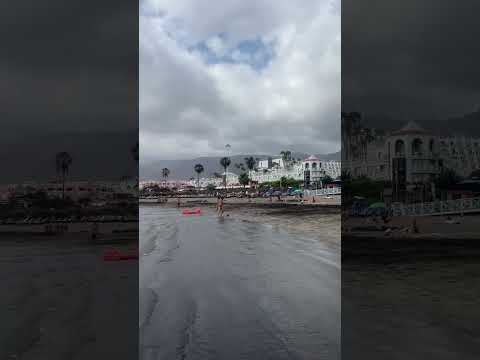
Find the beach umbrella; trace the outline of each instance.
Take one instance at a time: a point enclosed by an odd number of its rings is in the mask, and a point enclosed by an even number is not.
[[[382,208],[386,208],[386,207],[385,203],[381,202],[377,202],[372,204],[369,206],[369,208],[374,209]]]

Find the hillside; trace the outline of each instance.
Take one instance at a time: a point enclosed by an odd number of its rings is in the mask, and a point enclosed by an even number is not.
[[[170,179],[186,179],[197,176],[193,169],[194,169],[194,165],[199,163],[203,165],[205,169],[203,176],[211,176],[214,172],[222,173],[223,170],[219,163],[219,157],[200,157],[187,160],[160,160],[146,164],[141,164],[140,169],[140,180],[161,180],[161,169],[167,167],[170,171]],[[244,163],[244,158],[250,155],[235,155],[230,157],[232,160],[231,171],[236,173],[235,163]],[[317,154],[318,157],[323,160],[340,160],[340,152],[329,154]],[[292,157],[296,159],[303,159],[309,156],[309,154],[292,152]],[[250,156],[261,159],[266,159],[270,155],[260,154]],[[277,156],[271,156],[275,158]]]

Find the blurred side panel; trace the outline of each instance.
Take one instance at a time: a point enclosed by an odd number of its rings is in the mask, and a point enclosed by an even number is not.
[[[480,73],[479,68],[480,50],[475,41],[479,34],[477,15],[480,5],[477,1],[453,1],[377,0],[357,1],[345,0],[342,5],[342,355],[345,359],[477,359],[480,353],[478,340],[480,312],[475,304],[480,288],[477,280],[480,275],[480,102]]]
[[[87,0],[68,2],[57,0],[46,2],[20,0],[0,4],[0,37],[2,48],[0,59],[0,96],[2,127],[0,134],[0,273],[2,277],[0,340],[0,359],[135,359],[138,355],[138,46],[138,1]]]

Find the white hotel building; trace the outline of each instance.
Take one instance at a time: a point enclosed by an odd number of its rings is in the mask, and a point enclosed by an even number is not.
[[[251,171],[249,175],[250,179],[259,183],[278,181],[283,177],[290,178],[301,181],[305,181],[309,183],[315,182],[327,176],[329,176],[334,179],[339,178],[341,173],[341,162],[337,161],[323,161],[312,155],[301,162],[294,161],[289,164],[284,164],[283,158],[262,160],[258,162],[257,171]]]

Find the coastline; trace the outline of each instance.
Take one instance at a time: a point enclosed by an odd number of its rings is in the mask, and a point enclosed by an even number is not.
[[[281,231],[286,231],[293,235],[306,235],[317,239],[336,249],[340,249],[341,227],[340,206],[333,204],[312,204],[272,203],[248,202],[248,199],[235,199],[235,202],[230,202],[230,198],[225,203],[225,216],[233,218],[239,221],[261,223],[272,227]],[[215,210],[216,202],[216,198],[214,202],[205,203],[199,202],[184,204],[179,209],[183,209],[187,207],[193,207],[202,209],[205,215],[212,216],[216,216]],[[146,204],[142,203],[141,206],[145,206],[162,207],[168,209],[178,209],[176,202],[172,202],[174,201],[161,204]]]

